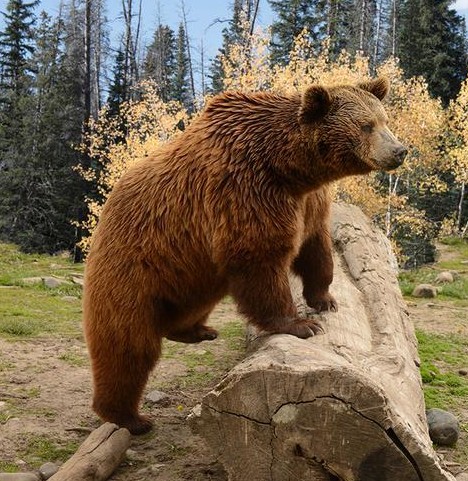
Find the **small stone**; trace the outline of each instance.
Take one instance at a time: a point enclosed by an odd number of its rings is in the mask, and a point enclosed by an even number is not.
[[[413,298],[414,297],[423,298],[435,298],[437,295],[437,288],[429,284],[421,284],[417,286],[416,286],[412,293]]]
[[[127,449],[126,454],[126,458],[131,461],[136,460],[138,459],[138,455],[137,451],[136,451],[132,449]]]
[[[43,481],[48,479],[58,472],[59,468],[56,464],[51,462],[48,462],[44,464],[39,468],[39,472]]]
[[[168,406],[170,403],[170,397],[165,393],[157,390],[153,390],[146,395],[145,400],[146,402],[163,406]]]
[[[468,374],[468,369],[463,368],[458,370],[458,374],[462,376],[467,376]]]
[[[0,481],[41,481],[41,479],[39,475],[35,473],[0,473]]]
[[[59,287],[62,285],[69,284],[68,282],[62,279],[57,278],[53,277],[44,277],[43,280],[44,285],[48,288],[54,289]]]
[[[0,412],[5,411],[7,408],[8,407],[6,402],[4,401],[0,401]]]
[[[438,274],[435,281],[438,283],[453,283],[454,281],[454,277],[452,273],[448,271],[445,271]]]
[[[74,276],[73,278],[72,276],[72,282],[81,286],[84,286],[84,281],[83,277],[78,277]]]
[[[428,409],[426,413],[429,430],[429,434],[432,441],[436,444],[442,446],[450,446],[456,443],[458,439],[460,430],[458,420],[453,414],[438,408]]]

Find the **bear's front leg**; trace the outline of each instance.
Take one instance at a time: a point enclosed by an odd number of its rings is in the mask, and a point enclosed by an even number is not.
[[[262,330],[272,333],[280,333],[291,334],[301,338],[307,338],[324,331],[319,322],[313,319],[299,318],[292,296],[288,276],[288,270],[285,265],[281,267],[263,262],[259,263],[245,262],[231,267],[229,276],[231,292],[238,305],[240,312],[246,316],[248,320]]]
[[[318,312],[327,311],[338,311],[338,306],[336,301],[329,291],[329,287],[333,279],[333,268],[332,245],[331,238],[328,229],[324,228],[318,233],[306,239],[301,247],[300,251],[293,263],[293,271],[300,276],[303,282],[303,295],[308,305]]]

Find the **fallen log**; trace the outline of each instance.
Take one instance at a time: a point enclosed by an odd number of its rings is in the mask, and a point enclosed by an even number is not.
[[[226,468],[230,481],[286,481],[290,480],[341,481],[437,481],[454,480],[453,476],[442,468],[429,440],[420,375],[416,340],[396,278],[396,264],[389,242],[355,206],[335,205],[332,230],[335,246],[335,270],[332,291],[339,303],[339,312],[320,315],[326,333],[304,341],[289,335],[267,336],[250,332],[248,342],[251,354],[230,372],[218,386],[203,399],[202,404],[195,409],[190,420],[194,431],[203,436]],[[300,309],[305,309],[300,293],[301,288],[296,279],[292,284]]]
[[[61,467],[58,472],[51,477],[49,481],[104,481],[108,479],[115,470],[121,463],[130,444],[130,434],[128,430],[111,423],[105,423],[91,433],[79,448],[77,452],[65,463]]]

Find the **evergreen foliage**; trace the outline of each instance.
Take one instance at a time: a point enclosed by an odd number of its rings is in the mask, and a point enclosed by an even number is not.
[[[175,63],[175,67],[173,83],[172,100],[178,100],[190,113],[193,109],[193,100],[190,95],[189,78],[189,60],[187,52],[187,42],[185,29],[183,23],[180,23],[176,42],[177,46]]]
[[[458,93],[461,83],[467,75],[467,54],[465,20],[450,7],[451,0],[403,0],[399,24],[399,39],[397,51],[397,55],[400,59],[402,67],[408,77],[417,76],[422,76],[427,80],[430,90],[433,95],[441,98],[445,104]]]
[[[269,0],[272,9],[276,15],[276,19],[272,25],[271,30],[272,35],[271,46],[271,59],[273,64],[285,65],[289,60],[289,54],[293,47],[295,38],[305,29],[307,30],[311,43],[315,45],[320,45],[326,35],[325,10],[326,5],[323,1],[297,0]],[[337,15],[343,10],[338,0],[333,5],[333,14]],[[339,28],[338,18],[335,17],[333,23],[335,28]]]
[[[176,43],[174,31],[168,25],[159,25],[154,33],[153,40],[147,50],[143,71],[144,77],[145,78],[154,80],[158,86],[160,94],[162,100],[167,102],[171,99],[173,88],[172,82],[176,71]]]

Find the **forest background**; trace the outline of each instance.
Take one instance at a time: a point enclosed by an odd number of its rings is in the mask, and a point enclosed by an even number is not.
[[[121,0],[121,33],[113,43],[104,0],[63,0],[54,16],[41,11],[40,1],[8,0],[0,33],[0,240],[17,244],[25,251],[54,253],[63,250],[72,251],[76,261],[82,259],[103,203],[115,182],[131,164],[185,128],[212,95],[227,89],[264,90],[289,94],[317,81],[329,84],[359,81],[382,73],[391,79],[392,91],[386,103],[393,130],[410,149],[405,166],[394,173],[348,179],[337,184],[336,198],[357,204],[381,226],[393,242],[402,265],[407,267],[434,260],[434,239],[448,235],[466,236],[468,228],[468,125],[467,38],[464,18],[446,0],[267,0],[273,17],[269,29],[258,29],[258,10],[266,0],[234,0],[224,18],[212,20],[223,25],[221,45],[212,59],[203,45],[194,45],[190,31],[190,16],[182,0],[179,4],[180,24],[168,26],[161,15],[157,17],[150,42],[143,40],[141,0]]]

